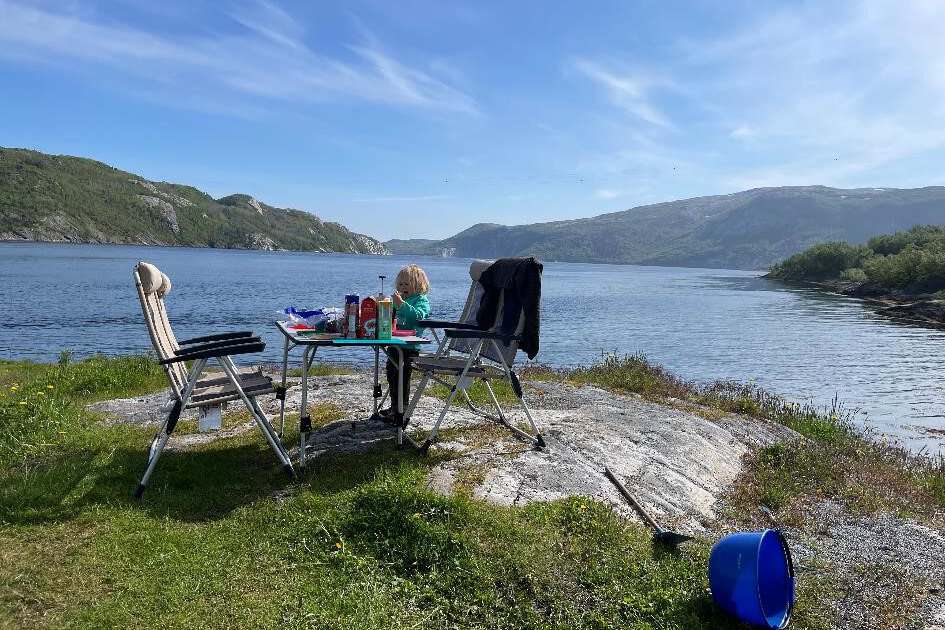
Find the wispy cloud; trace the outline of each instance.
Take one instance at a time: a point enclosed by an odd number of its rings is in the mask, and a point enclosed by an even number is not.
[[[599,199],[609,200],[621,196],[621,193],[617,191],[609,189],[598,189],[594,192],[594,196]]]
[[[170,35],[149,32],[111,20],[100,20],[63,9],[57,11],[0,0],[0,57],[24,59],[67,67],[111,68],[135,82],[130,91],[148,90],[154,94],[164,94],[166,103],[178,103],[177,94],[197,94],[215,101],[255,98],[289,102],[364,101],[389,105],[478,114],[477,103],[468,94],[420,69],[409,66],[383,50],[375,40],[350,44],[351,59],[316,54],[304,42],[304,29],[284,10],[265,0],[243,4],[230,12],[231,19],[243,28],[212,36]]]
[[[624,180],[607,182],[606,190],[655,186],[678,193],[680,182],[700,193],[759,186],[821,183],[840,186],[874,186],[892,168],[945,149],[945,3],[933,0],[902,3],[889,0],[849,0],[830,3],[795,3],[713,36],[677,42],[664,57],[644,61],[580,59],[573,66],[604,88],[610,102],[633,114],[634,123],[614,117],[597,131],[610,148],[582,158],[583,168],[627,173]],[[651,81],[654,76],[666,82],[669,98]],[[913,184],[928,183],[929,169],[923,168]],[[660,133],[670,125],[679,133]],[[632,72],[616,71],[631,66]]]
[[[665,114],[656,107],[651,101],[649,93],[654,86],[654,82],[638,75],[628,74],[619,74],[605,67],[597,62],[586,59],[578,59],[573,63],[576,69],[605,89],[613,103],[627,111],[641,120],[653,125],[671,129],[673,125]]]

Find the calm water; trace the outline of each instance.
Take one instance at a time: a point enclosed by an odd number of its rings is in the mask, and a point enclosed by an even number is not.
[[[770,390],[795,399],[827,404],[837,393],[848,407],[861,409],[858,421],[904,442],[908,447],[945,454],[945,391],[940,378],[945,362],[945,332],[900,325],[877,316],[855,300],[780,286],[744,271],[547,263],[544,276],[541,362],[561,366],[593,362],[604,352],[643,353],[686,378],[703,381],[723,378],[756,382]],[[286,306],[339,305],[347,292],[377,292],[379,272],[392,277],[408,258],[139,247],[0,243],[0,357],[53,361],[64,348],[78,355],[134,353],[150,347],[131,277],[134,263],[143,259],[159,265],[175,282],[167,303],[178,338],[229,330],[254,329],[269,342],[265,360],[279,361],[282,341],[271,323],[277,311]],[[458,313],[469,287],[468,260],[427,258],[419,261],[430,275],[435,316],[446,318]],[[331,354],[336,360],[359,361],[370,355],[351,352]]]

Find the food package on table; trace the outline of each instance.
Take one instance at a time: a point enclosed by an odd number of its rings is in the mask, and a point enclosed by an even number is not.
[[[310,310],[298,309],[294,307],[288,307],[283,312],[284,318],[283,320],[294,326],[301,326],[321,332],[326,332],[331,333],[340,331],[343,317],[342,309],[329,307]]]

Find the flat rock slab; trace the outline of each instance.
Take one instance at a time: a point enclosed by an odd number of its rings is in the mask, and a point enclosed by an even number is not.
[[[714,518],[715,501],[741,471],[742,456],[751,449],[799,436],[779,424],[732,414],[701,413],[609,392],[595,387],[546,382],[528,382],[526,396],[548,446],[540,452],[490,420],[478,416],[465,406],[454,406],[441,426],[441,439],[434,448],[453,455],[430,471],[430,487],[447,494],[460,483],[476,496],[498,504],[513,505],[578,495],[596,498],[635,518],[634,514],[603,473],[604,466],[610,467],[663,525],[701,532]],[[310,404],[329,403],[344,413],[344,418],[316,429],[308,444],[314,455],[330,452],[356,453],[393,440],[393,428],[368,419],[373,410],[370,374],[315,377],[309,396]],[[89,408],[103,414],[108,422],[157,425],[164,419],[160,410],[169,395],[163,392],[154,395],[94,403]],[[418,404],[410,430],[418,438],[429,431],[444,401],[424,395]],[[175,435],[169,444],[180,448],[254,429],[250,421],[217,433]],[[286,407],[296,423],[302,393],[298,379],[289,379]],[[279,404],[273,395],[258,399],[277,427]],[[505,405],[509,422],[527,428],[527,418],[516,405]],[[243,407],[232,403],[225,415]],[[291,445],[293,458],[298,456],[298,445]]]

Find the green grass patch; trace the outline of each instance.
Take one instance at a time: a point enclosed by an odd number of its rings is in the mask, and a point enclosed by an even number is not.
[[[79,361],[72,361],[67,353],[63,353],[58,364],[0,361],[0,465],[25,459],[59,444],[61,436],[68,434],[80,439],[88,424],[84,404],[92,399],[103,399],[136,395],[156,390],[166,385],[164,372],[151,357],[143,355],[112,358],[98,356]]]
[[[73,395],[63,397],[55,431],[23,429],[29,452],[0,468],[0,626],[141,627],[241,627],[278,626],[319,628],[496,627],[551,628],[738,628],[711,605],[706,582],[707,542],[692,543],[676,554],[653,548],[649,530],[626,523],[597,502],[577,498],[514,509],[490,505],[464,495],[440,497],[425,486],[428,467],[437,460],[385,447],[366,453],[315,458],[299,484],[289,484],[263,439],[254,431],[188,448],[166,450],[142,501],[130,497],[144,466],[151,429],[104,425],[80,409],[82,400],[144,391],[163,384],[154,368],[136,359],[98,359],[98,368],[126,375],[89,380],[85,362],[55,366],[4,363],[3,373],[10,383],[34,395],[53,378]],[[326,420],[341,410],[325,407]]]

